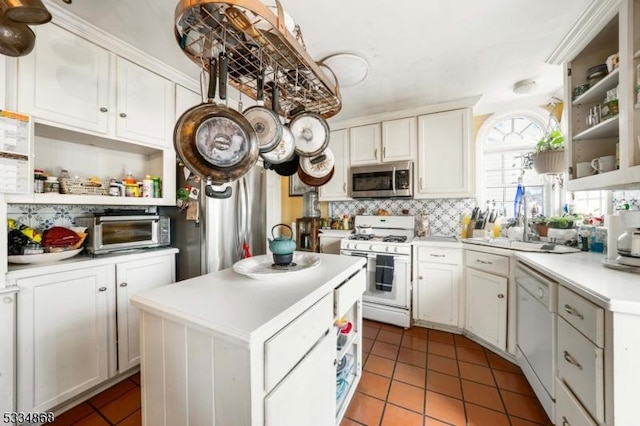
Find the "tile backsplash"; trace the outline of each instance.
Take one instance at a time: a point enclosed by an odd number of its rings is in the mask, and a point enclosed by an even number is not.
[[[402,210],[408,210],[410,215],[417,215],[427,210],[431,235],[460,235],[461,227],[461,214],[466,213],[470,214],[476,204],[476,200],[472,198],[465,198],[461,199],[428,199],[424,200],[408,199],[367,199],[348,201],[329,202],[328,212],[330,217],[340,217],[345,214],[352,216],[359,214],[369,215],[374,213],[379,209],[387,210],[392,215],[403,215]]]
[[[623,199],[627,201],[631,209],[640,209],[640,190],[628,190],[624,191],[612,191],[612,197],[613,211],[616,207]]]

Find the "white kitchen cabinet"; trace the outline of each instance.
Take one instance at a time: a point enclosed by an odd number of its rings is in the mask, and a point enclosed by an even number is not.
[[[129,303],[130,298],[140,292],[170,284],[175,281],[174,254],[152,258],[116,263],[116,269],[117,291],[116,290],[117,316],[118,351],[118,371],[122,373],[138,365],[140,361],[139,309]]]
[[[201,95],[193,91],[182,86],[175,84],[175,116],[176,122],[183,113],[190,108],[202,103],[202,99]]]
[[[472,116],[470,108],[461,109],[418,116],[418,146],[417,183],[414,198],[423,198],[468,197],[473,195],[473,164],[474,153],[471,141],[471,123]]]
[[[320,201],[329,201],[346,200],[350,199],[348,194],[349,180],[349,154],[348,131],[345,129],[341,130],[333,131],[330,134],[330,149],[334,156],[335,163],[333,176],[329,182],[319,187],[319,197]]]
[[[17,410],[21,412],[43,412],[105,381],[109,376],[109,352],[113,347],[111,325],[114,319],[115,271],[113,267],[103,266],[78,269],[27,278],[18,279],[16,283],[21,289],[18,297],[17,342]]]
[[[0,338],[3,343],[3,350],[0,351],[0,412],[4,413],[16,411],[15,384],[15,371],[14,371],[16,351],[16,331],[15,327],[16,317],[16,289],[6,289],[0,289]]]
[[[501,350],[506,352],[507,328],[507,285],[508,281],[506,277],[499,276],[467,267],[465,277],[466,296],[465,329],[488,343]]]
[[[380,123],[376,123],[367,125],[349,128],[349,148],[350,166],[378,164],[381,160],[381,132]]]
[[[417,121],[416,117],[409,117],[400,119],[385,121],[382,122],[382,162],[407,161],[413,161],[416,159],[417,143]]]
[[[420,321],[424,321],[429,323],[456,327],[460,326],[460,284],[462,255],[460,248],[448,248],[437,246],[415,245],[414,250],[414,268],[413,319]]]

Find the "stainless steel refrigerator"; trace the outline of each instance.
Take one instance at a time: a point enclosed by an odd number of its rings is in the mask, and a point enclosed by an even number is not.
[[[180,252],[177,256],[176,277],[178,281],[231,267],[236,262],[245,257],[244,245],[251,255],[266,254],[266,171],[257,165],[244,177],[229,184],[232,190],[231,197],[226,199],[216,199],[205,196],[204,183],[199,181],[194,174],[186,172],[183,163],[177,163],[177,188],[193,187],[200,189],[198,200],[198,221],[187,220],[187,210],[176,207],[159,207],[160,214],[171,216],[171,238],[172,246],[179,248]]]

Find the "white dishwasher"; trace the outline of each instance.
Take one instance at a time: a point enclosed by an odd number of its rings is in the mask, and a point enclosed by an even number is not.
[[[550,419],[554,419],[555,413],[556,331],[558,283],[548,278],[518,261],[515,271],[515,278],[517,286],[516,357],[519,364]]]

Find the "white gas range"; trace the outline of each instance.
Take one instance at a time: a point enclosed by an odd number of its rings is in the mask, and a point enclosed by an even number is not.
[[[363,317],[369,319],[400,326],[406,328],[410,327],[411,311],[411,255],[412,251],[411,242],[414,238],[415,216],[355,216],[355,222],[356,234],[341,240],[341,255],[358,256],[367,258],[367,287],[363,296]],[[377,261],[386,261],[393,264],[393,279],[390,291],[381,290],[376,284],[376,277]],[[379,256],[389,256],[383,259]]]

